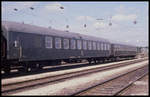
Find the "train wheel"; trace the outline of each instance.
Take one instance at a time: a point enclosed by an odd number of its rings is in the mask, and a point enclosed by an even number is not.
[[[91,59],[87,59],[90,65],[91,63],[92,65],[92,60]]]
[[[37,64],[36,66],[38,70],[43,68],[43,65],[41,64]]]
[[[25,69],[23,68],[19,68],[18,71],[21,72],[25,72]]]
[[[103,63],[105,63],[105,59],[103,57],[102,62]]]
[[[98,59],[94,59],[93,62],[94,60],[94,64],[98,64]]]
[[[10,67],[5,67],[4,69],[4,73],[7,74],[9,74],[11,70]]]
[[[28,69],[30,68],[26,67],[23,67],[18,69],[20,73],[21,72],[27,73],[29,70]]]
[[[24,72],[29,72],[30,70],[29,71],[30,67],[28,66],[29,65],[25,63],[23,69]]]
[[[37,71],[37,67],[38,68],[36,64],[31,64],[33,65],[29,64],[32,65],[30,67],[30,71]]]
[[[110,62],[114,62],[114,58],[109,59],[112,61]]]

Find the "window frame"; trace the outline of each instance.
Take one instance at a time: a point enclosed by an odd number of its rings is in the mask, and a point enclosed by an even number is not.
[[[69,44],[69,39],[66,38],[63,38],[63,49],[69,49],[70,46],[70,44]],[[64,44],[66,39],[67,40],[66,44]],[[67,46],[66,46],[67,45]],[[67,47],[67,48],[66,48]]]
[[[61,49],[62,48],[62,44],[60,43],[62,43],[62,39],[59,37],[55,37],[55,49]],[[56,43],[57,43],[56,40],[59,39],[61,41],[57,42],[59,43],[59,48]]]
[[[70,49],[75,50],[76,48],[76,40],[74,39],[70,39]],[[73,40],[74,42],[72,45]]]
[[[109,42],[107,46],[108,50],[110,50],[110,46]]]
[[[100,44],[101,43],[97,42],[96,43],[97,50],[100,50]]]
[[[92,50],[92,41],[88,41],[88,50]]]
[[[102,52],[104,50],[103,47],[103,42],[101,42],[100,45]]]
[[[78,38],[77,43],[77,49],[80,50],[82,49],[82,40],[79,40]],[[79,45],[79,43],[80,43],[80,44]]]
[[[52,49],[53,47],[53,37],[51,36],[45,36],[45,48]],[[49,39],[51,40],[46,40]],[[49,44],[50,42],[50,46]],[[47,44],[48,44],[48,45],[47,46]]]
[[[83,45],[82,43],[83,50],[87,50],[88,48],[87,43],[88,45],[88,41],[87,40],[83,40]]]
[[[107,43],[105,43],[105,51],[107,51]]]
[[[93,46],[93,50],[97,50],[97,45],[95,41],[92,42]]]

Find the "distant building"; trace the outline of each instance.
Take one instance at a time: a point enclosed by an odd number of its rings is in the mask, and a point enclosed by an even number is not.
[[[148,54],[149,50],[149,48],[147,47],[142,47],[141,49],[141,53],[146,54]]]
[[[141,58],[140,57],[142,58],[143,57],[148,57],[149,49],[149,47],[138,47],[137,50],[138,54],[137,52],[137,57]]]

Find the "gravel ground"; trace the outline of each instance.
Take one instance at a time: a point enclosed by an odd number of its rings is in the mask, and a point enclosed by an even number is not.
[[[120,95],[147,95],[148,97],[149,93],[149,83],[148,78],[149,80],[149,75],[144,76],[142,79],[141,79],[133,83],[130,87],[123,91],[122,91]]]
[[[141,68],[127,74],[119,77],[110,81],[107,82],[103,84],[101,84],[97,86],[82,92],[78,94],[77,93],[77,97],[79,95],[83,96],[86,95],[104,95],[106,96],[111,95],[109,96],[114,95],[117,93],[121,90],[123,89],[129,84],[141,77],[143,74],[144,73],[148,71],[148,66],[145,66]]]
[[[72,72],[80,71],[85,69],[86,70],[92,68],[96,68],[100,67],[107,66],[114,64],[122,63],[126,62],[133,61],[135,60],[126,60],[127,61],[115,62],[106,64],[102,64],[95,66],[82,67],[77,69],[76,68],[74,69],[65,70],[52,72],[38,74],[34,75],[30,75],[26,76],[18,77],[6,79],[2,79],[2,85],[13,83],[27,81],[27,80],[31,80],[35,79],[42,78],[49,76],[53,76],[67,73]],[[138,59],[134,59],[136,60]]]
[[[148,64],[148,61],[143,61],[145,62],[135,63],[137,64],[132,64],[132,65],[119,68],[107,71],[100,72],[92,74],[89,74],[89,75],[78,78],[74,78],[69,80],[64,80],[66,81],[55,84],[48,85],[44,87],[39,88],[30,90],[17,93],[13,94],[14,95],[69,95],[73,94],[78,91],[85,89],[92,86],[103,82],[110,79],[111,78],[113,78],[122,74],[124,74],[124,72],[128,72],[141,67]]]

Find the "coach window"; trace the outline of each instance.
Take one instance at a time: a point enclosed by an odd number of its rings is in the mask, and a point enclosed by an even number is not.
[[[103,50],[106,50],[106,43],[103,43]]]
[[[57,49],[61,49],[61,38],[55,38],[55,48]]]
[[[106,43],[103,43],[103,50],[106,50]]]
[[[93,42],[93,50],[96,50],[96,42]]]
[[[106,43],[104,43],[104,49],[106,52],[107,47],[106,49]]]
[[[81,44],[81,40],[77,40],[77,48],[80,49],[82,48]]]
[[[116,52],[117,48],[116,50],[116,45],[114,45],[114,49]]]
[[[107,45],[107,43],[105,43],[105,50],[108,50]]]
[[[71,39],[71,49],[76,49],[76,43],[74,39]]]
[[[116,45],[116,49],[118,52],[118,45]]]
[[[127,51],[127,47],[125,47],[125,51]]]
[[[95,43],[97,44],[97,50],[100,50],[99,42]]]
[[[83,49],[86,50],[87,50],[87,41],[84,40],[83,43]]]
[[[108,50],[108,44],[106,44],[106,50]]]
[[[106,50],[108,50],[108,44],[106,44]]]
[[[107,45],[108,50],[110,50],[110,44]]]
[[[101,42],[100,41],[99,46],[100,50],[102,50],[101,46]]]
[[[102,50],[101,47],[101,41],[99,44],[99,49]]]
[[[14,42],[14,47],[18,47],[19,45],[19,43],[16,39]]]
[[[92,50],[92,42],[90,41],[88,41],[88,50]]]
[[[99,50],[101,50],[101,43],[99,43]]]
[[[105,43],[103,43],[103,50],[106,50],[105,45]]]
[[[103,50],[103,43],[100,43],[101,50]]]
[[[110,50],[110,44],[107,45],[108,50]]]
[[[63,42],[64,49],[69,49],[69,39],[64,39]]]
[[[45,39],[45,47],[48,48],[52,48],[52,37],[48,36],[46,36]]]
[[[118,45],[118,49],[120,52],[120,45]]]
[[[124,46],[120,45],[119,48],[120,52],[122,50],[122,46],[124,49]]]

